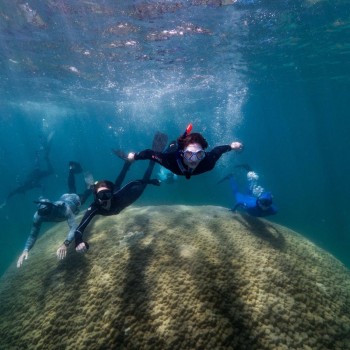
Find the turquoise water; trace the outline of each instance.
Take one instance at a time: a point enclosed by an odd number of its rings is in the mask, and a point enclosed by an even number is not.
[[[51,158],[56,174],[43,181],[45,196],[55,200],[66,191],[67,162],[76,159],[98,179],[105,178],[113,180],[122,164],[110,151],[112,147],[135,151],[149,147],[154,131],[159,130],[168,133],[170,139],[177,137],[191,121],[195,131],[204,133],[211,147],[238,140],[244,143],[245,149],[241,155],[228,154],[223,156],[214,171],[188,180],[181,178],[173,185],[163,184],[161,188],[148,188],[137,204],[211,204],[232,207],[233,201],[228,184],[215,185],[217,181],[240,163],[249,163],[259,174],[262,185],[273,192],[279,211],[271,220],[296,230],[333,254],[349,267],[350,263],[348,252],[350,246],[348,214],[350,208],[348,177],[350,172],[348,131],[350,127],[348,117],[350,33],[350,2],[313,0],[293,1],[216,0],[170,1],[51,1],[4,2],[0,3],[0,88],[0,150],[1,174],[0,201],[33,170],[35,154],[42,139],[53,133]],[[0,274],[17,260],[29,233],[36,200],[42,193],[38,188],[14,197],[0,212],[1,235],[0,256]],[[129,173],[129,179],[139,178],[146,166],[146,162],[138,162]]]

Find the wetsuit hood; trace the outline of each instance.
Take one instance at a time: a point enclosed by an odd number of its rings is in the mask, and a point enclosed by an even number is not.
[[[268,207],[272,205],[272,197],[273,199],[271,192],[263,192],[257,199],[257,203],[259,206]]]
[[[40,199],[39,201],[35,201],[33,202],[37,204],[37,211],[40,216],[49,216],[52,212],[55,205],[55,204],[50,201],[47,199]]]

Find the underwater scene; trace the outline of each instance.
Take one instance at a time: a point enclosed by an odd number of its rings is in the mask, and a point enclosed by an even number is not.
[[[0,253],[0,349],[350,349],[350,229],[349,172],[350,0],[170,0],[152,1],[17,0],[0,2],[0,162],[1,166],[0,209],[1,238]]]

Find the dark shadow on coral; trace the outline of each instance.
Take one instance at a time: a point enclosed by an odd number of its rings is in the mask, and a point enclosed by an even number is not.
[[[138,340],[130,331],[130,334],[126,331],[131,328],[136,322],[143,333],[149,332],[152,335],[149,341],[157,344],[157,348],[163,348],[161,340],[156,337],[156,330],[151,328],[148,322],[151,317],[149,313],[150,307],[149,287],[146,282],[145,272],[149,264],[154,258],[154,249],[152,244],[145,247],[138,242],[130,245],[128,249],[130,255],[125,272],[125,277],[124,281],[120,281],[123,285],[123,289],[121,293],[122,302],[119,306],[122,314],[122,318],[118,319],[114,325],[115,334],[114,335],[114,344],[119,344],[116,349],[133,348],[142,348],[142,344],[137,344]],[[136,216],[135,221],[133,226],[138,225],[145,220],[140,216]]]
[[[236,350],[245,349],[258,349],[258,340],[253,337],[251,329],[252,325],[252,321],[245,311],[245,305],[239,295],[238,284],[234,269],[227,265],[226,267],[227,256],[219,256],[217,260],[226,266],[215,266],[212,262],[208,260],[205,254],[200,251],[191,260],[190,264],[179,255],[172,256],[172,260],[169,264],[177,267],[179,272],[184,271],[195,281],[198,301],[205,306],[204,314],[207,309],[210,315],[199,327],[210,330],[218,327],[217,323],[217,319],[225,319],[232,332],[227,334],[222,340],[220,344],[216,344],[217,348],[223,349],[232,347]],[[178,213],[172,211],[168,227],[175,227],[179,230],[188,231],[190,235],[197,234],[201,229],[197,224],[199,223],[194,220],[193,213],[189,210]],[[180,348],[186,344],[186,348],[197,349],[203,348],[207,349],[207,343],[211,341],[210,337],[216,337],[216,334],[202,334],[200,338],[204,345],[198,345],[198,335],[193,334],[184,341],[186,334],[178,332],[175,348]],[[213,220],[210,224],[211,230],[222,246],[226,246],[226,236],[220,237],[221,228],[219,222],[216,225]],[[191,329],[191,320],[183,319],[180,314],[181,324],[181,329]],[[179,329],[179,319],[174,318],[168,326],[172,329]],[[226,271],[226,279],[224,285],[218,277],[222,271]],[[172,348],[167,344],[167,349]],[[233,292],[237,289],[237,293]],[[181,294],[179,298],[181,301]],[[251,341],[252,346],[249,345]]]
[[[244,226],[249,231],[254,234],[258,237],[263,239],[270,244],[274,248],[283,251],[285,247],[285,241],[283,235],[276,228],[276,227],[258,218],[242,213],[244,214],[235,214],[234,218]]]
[[[58,307],[56,311],[63,314],[66,310],[65,305],[70,304],[72,300],[78,300],[82,290],[82,288],[76,288],[76,285],[82,286],[86,286],[86,278],[90,269],[88,262],[84,254],[80,254],[75,251],[74,240],[69,247],[66,258],[57,262],[56,268],[47,271],[46,275],[42,278],[42,287],[38,295],[38,300],[43,310],[45,307],[47,296],[59,289],[64,285],[64,292],[65,298]],[[95,217],[84,234],[84,239],[88,241],[90,236],[94,231],[96,219]]]
[[[253,336],[252,327],[256,326],[246,311],[246,307],[240,296],[240,287],[241,283],[235,275],[234,267],[229,265],[226,254],[218,257],[222,265],[218,267],[208,260],[208,256],[200,251],[192,258],[190,263],[179,254],[177,249],[171,249],[178,246],[173,242],[168,246],[174,253],[168,256],[171,260],[167,262],[167,267],[174,270],[174,286],[175,290],[181,289],[181,281],[182,271],[190,275],[196,286],[196,296],[198,300],[204,307],[201,312],[202,315],[209,311],[209,316],[199,325],[198,330],[208,329],[204,334],[187,334],[189,329],[193,328],[193,321],[197,319],[195,310],[187,312],[181,302],[183,296],[180,291],[176,294],[179,304],[174,314],[168,315],[168,328],[176,331],[176,336],[171,339],[164,339],[158,334],[157,329],[152,329],[148,321],[152,316],[150,312],[151,308],[149,290],[151,286],[147,285],[145,272],[151,261],[156,258],[156,252],[160,254],[157,240],[145,247],[137,243],[129,248],[130,258],[126,270],[125,280],[121,282],[123,286],[121,311],[123,316],[115,323],[115,344],[118,344],[118,349],[131,348],[142,348],[142,344],[138,344],[136,339],[126,331],[133,323],[142,324],[147,324],[142,331],[150,334],[149,348],[164,349],[182,348],[193,349],[208,348],[206,344],[210,342],[212,337],[218,336],[212,329],[220,330],[219,320],[225,320],[227,334],[223,337],[218,337],[218,348],[223,349],[232,347],[237,350],[244,349],[259,349],[259,341]],[[191,234],[198,234],[199,228],[192,224],[193,215],[189,212],[182,212],[170,221],[168,227],[175,227],[179,230],[186,232],[191,226]],[[221,244],[225,246],[226,239],[225,235],[220,236],[220,226],[211,228]],[[218,276],[225,270],[225,284]]]
[[[47,271],[46,275],[42,278],[42,287],[38,294],[38,301],[43,310],[45,307],[47,296],[55,292],[60,289],[64,288],[65,299],[62,303],[62,305],[58,305],[58,311],[62,307],[61,311],[65,313],[65,305],[69,303],[73,300],[78,300],[81,292],[81,288],[76,288],[76,285],[83,286],[85,285],[87,273],[90,268],[85,257],[77,253],[72,249],[70,249],[70,254],[62,261],[57,262],[56,268]]]
[[[142,227],[146,227],[150,224],[149,223],[150,220],[148,216],[137,214],[135,214],[134,217],[134,221],[129,224],[130,225],[126,227],[127,231],[133,231],[133,229],[135,226]]]
[[[206,292],[200,295],[201,301],[206,305],[213,315],[220,315],[219,318],[227,321],[226,327],[232,332],[221,338],[221,343],[217,345],[219,349],[232,348],[236,350],[245,349],[259,349],[264,347],[259,345],[259,340],[253,336],[252,328],[256,326],[250,317],[245,304],[240,296],[242,292],[241,287],[244,283],[236,277],[235,269],[232,267],[226,254],[222,253],[222,255],[216,257],[220,265],[214,264],[208,260],[206,255],[199,251],[196,256],[196,262],[190,268],[186,267],[196,281],[198,290]],[[218,245],[225,247],[227,240],[226,234],[221,233],[220,224],[212,222],[209,227],[212,232],[218,240]],[[215,317],[208,319],[206,326],[210,327],[214,326],[216,322]],[[226,276],[223,284],[223,271]],[[206,271],[206,276],[203,275],[203,271]]]

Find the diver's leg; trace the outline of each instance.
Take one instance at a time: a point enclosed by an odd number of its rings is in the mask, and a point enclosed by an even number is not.
[[[68,187],[68,193],[77,193],[76,187],[75,174],[72,168],[70,167],[67,181]]]
[[[7,196],[6,202],[7,201],[12,197],[17,194],[24,194],[26,192],[27,188],[25,185],[22,185],[18,187],[10,192]]]
[[[53,132],[51,132],[48,136],[44,143],[43,141],[42,147],[45,161],[46,161],[47,167],[47,175],[53,174],[54,172],[54,170],[50,160],[49,156],[51,149],[51,142],[53,134]]]
[[[81,164],[75,161],[69,161],[68,166],[69,164],[69,172],[67,181],[68,185],[68,192],[71,193],[77,193],[76,184],[75,174],[79,174],[83,171],[82,170]]]
[[[84,178],[86,186],[86,190],[81,194],[79,194],[81,204],[83,205],[91,194],[92,194],[93,191],[94,181],[92,174],[90,172],[86,171],[85,173],[84,171]]]
[[[156,163],[154,161],[150,161],[148,166],[145,172],[143,177],[143,181],[148,182],[150,179],[154,168]]]
[[[147,184],[151,184],[156,186],[160,186],[161,182],[159,179],[151,179],[151,177],[154,167],[156,163],[154,161],[150,161],[148,167],[145,172],[142,180],[139,181],[142,181],[145,185],[146,186]]]
[[[127,161],[125,161],[123,167],[115,181],[114,185],[116,190],[120,189],[121,185],[124,180],[126,176],[126,174],[129,169],[131,165],[131,162]]]
[[[147,185],[148,184],[145,184],[143,180],[136,180],[129,183],[119,190],[115,195],[117,199],[118,207],[118,212],[119,212],[134,203],[142,194]]]

